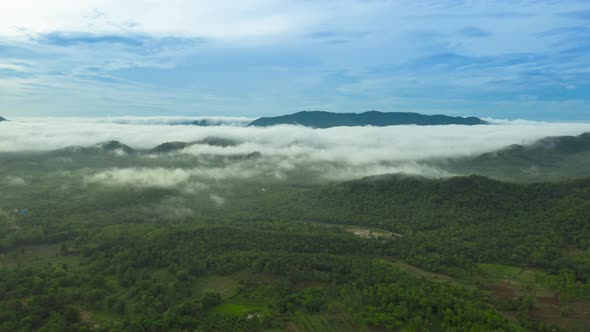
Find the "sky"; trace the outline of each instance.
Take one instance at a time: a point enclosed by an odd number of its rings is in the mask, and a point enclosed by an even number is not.
[[[407,0],[281,0],[208,1],[192,0],[1,0],[0,8],[0,115],[6,117],[70,116],[75,117],[132,116],[215,116],[252,117],[278,115],[306,110],[318,110],[338,112],[396,111],[569,122],[590,121],[590,0],[427,0],[423,1]]]

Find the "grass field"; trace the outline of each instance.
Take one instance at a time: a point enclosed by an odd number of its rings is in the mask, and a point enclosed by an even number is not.
[[[229,314],[240,315],[245,315],[251,313],[261,313],[266,309],[259,307],[250,305],[250,304],[239,303],[241,301],[237,301],[238,303],[231,303],[234,301],[229,301],[231,302],[225,303],[215,307],[213,311],[217,313]]]
[[[205,294],[206,290],[211,290],[215,292],[219,293],[224,300],[229,298],[233,296],[238,292],[239,280],[245,276],[242,274],[236,274],[228,276],[206,276],[200,277],[194,282],[193,293],[198,296]]]
[[[477,266],[477,272],[482,274],[489,278],[496,279],[517,278],[523,270],[523,268],[506,265],[498,264],[479,263]]]

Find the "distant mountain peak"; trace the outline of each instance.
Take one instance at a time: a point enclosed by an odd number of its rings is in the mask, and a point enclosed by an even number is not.
[[[0,122],[9,121],[7,119],[1,116],[0,117]]]
[[[73,153],[96,154],[113,154],[117,155],[134,154],[137,152],[135,149],[118,141],[111,140],[107,141],[101,142],[89,147],[79,146],[71,146],[55,151],[58,153],[64,153],[69,154]]]
[[[381,112],[374,110],[362,113],[335,113],[323,111],[303,111],[287,115],[272,117],[263,117],[251,122],[248,126],[255,126],[292,125],[298,125],[315,128],[327,128],[341,126],[381,126],[404,125],[449,125],[453,124],[462,125],[476,125],[487,124],[487,122],[477,117],[467,117],[440,115],[425,115],[417,113],[397,112]]]
[[[453,161],[448,161],[440,165],[451,173],[460,174],[481,174],[505,180],[530,181],[547,181],[586,177],[590,175],[590,133],[585,133],[578,136],[554,136],[546,137],[525,145],[514,144],[498,150],[481,154],[476,156],[464,158],[458,158]]]
[[[166,142],[159,145],[150,150],[151,153],[169,153],[169,152],[181,150],[191,145],[191,143],[190,143],[178,141],[176,142]]]
[[[106,141],[98,143],[94,146],[94,148],[102,151],[122,151],[126,153],[131,153],[135,152],[135,149],[131,148],[131,147],[120,142],[115,140],[109,140],[111,141]]]
[[[553,156],[557,156],[559,154],[571,154],[590,151],[590,131],[577,136],[551,136],[540,139],[531,144],[523,145],[514,144],[500,150],[483,154],[478,158],[483,158],[503,156],[516,156],[530,160],[543,157],[545,156],[540,153],[549,153]]]
[[[182,150],[191,146],[198,145],[206,145],[222,147],[235,146],[240,144],[239,142],[228,138],[218,137],[213,136],[209,136],[198,141],[186,142],[179,141],[173,142],[166,142],[159,145],[148,151],[154,153],[166,153],[175,151]]]

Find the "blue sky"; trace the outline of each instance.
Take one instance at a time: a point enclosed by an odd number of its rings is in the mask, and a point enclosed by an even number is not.
[[[479,1],[442,0],[420,1],[356,0],[319,1],[301,0],[204,1],[172,0],[165,1],[109,0],[7,0],[0,3],[0,116],[15,116],[225,115],[251,117],[282,114],[305,110],[356,112],[371,110],[400,111],[555,121],[590,121],[590,1],[517,0]]]

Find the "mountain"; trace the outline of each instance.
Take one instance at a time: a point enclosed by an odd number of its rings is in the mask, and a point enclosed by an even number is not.
[[[512,145],[502,149],[472,157],[453,160],[442,166],[451,172],[462,174],[480,174],[507,180],[515,180],[538,181],[566,179],[581,177],[590,177],[590,132],[575,136],[563,136],[547,137],[527,145]]]
[[[228,117],[209,117],[205,118],[201,118],[185,124],[190,124],[198,126],[244,126],[248,124],[251,120],[246,118]]]
[[[106,141],[97,144],[92,147],[95,149],[104,152],[114,152],[121,151],[128,154],[136,152],[135,149],[132,148],[118,141]]]
[[[239,145],[241,143],[237,141],[227,138],[217,137],[213,136],[209,136],[199,141],[195,142],[195,144],[203,144],[222,147],[235,146]]]
[[[8,121],[8,120],[0,116],[0,122]]]
[[[231,139],[211,136],[210,136],[198,141],[188,142],[177,141],[179,142],[165,142],[148,151],[151,153],[167,153],[184,149],[191,146],[200,144],[203,145],[208,145],[222,147],[234,146],[239,145],[239,142]]]
[[[151,153],[167,153],[183,149],[193,144],[186,142],[167,142],[159,145],[149,151]]]
[[[62,149],[55,152],[60,153],[88,153],[93,154],[97,153],[106,154],[104,153],[110,154],[121,155],[128,154],[135,154],[137,151],[129,146],[117,141],[112,140],[112,141],[101,142],[89,147],[73,146]]]
[[[218,126],[221,124],[217,123],[212,123],[211,121],[207,120],[197,120],[192,122],[193,125],[202,126]]]
[[[292,114],[274,117],[263,117],[251,122],[248,126],[259,126],[263,127],[283,124],[298,125],[315,128],[327,128],[341,126],[380,126],[403,125],[448,125],[452,124],[465,125],[474,125],[487,124],[487,122],[476,117],[457,117],[442,115],[426,115],[415,113],[392,112],[388,113],[372,111],[361,113],[335,113],[319,111],[304,111]]]
[[[213,126],[234,125],[243,125],[243,122],[222,119],[203,119],[199,120],[196,120],[190,123],[197,126]]]
[[[529,145],[513,145],[495,152],[487,153],[479,157],[481,159],[485,159],[503,157],[512,157],[523,158],[528,160],[546,158],[546,157],[564,155],[590,151],[590,132],[575,136],[562,136],[546,137],[535,142]]]

